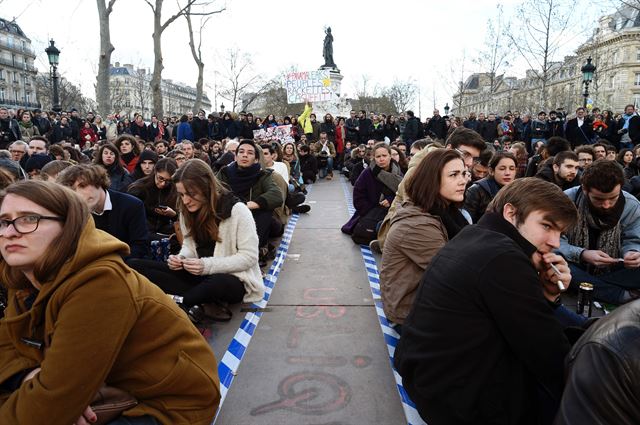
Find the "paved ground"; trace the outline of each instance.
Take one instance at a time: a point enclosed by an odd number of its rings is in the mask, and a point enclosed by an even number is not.
[[[344,194],[340,181],[315,183],[309,198],[312,208],[311,213],[301,216],[297,223],[289,249],[266,309],[250,342],[216,421],[218,425],[269,424],[323,425],[407,424],[391,369],[387,348],[379,325],[359,247],[338,230],[348,217]],[[215,325],[204,334],[212,344],[218,360],[222,358],[245,315],[237,306],[231,323]]]

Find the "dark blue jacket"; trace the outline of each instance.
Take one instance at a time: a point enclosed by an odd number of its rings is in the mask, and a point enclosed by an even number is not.
[[[194,141],[194,136],[193,131],[191,125],[187,122],[181,122],[177,127],[177,142],[180,143],[184,140]]]
[[[147,257],[149,249],[149,239],[147,227],[145,210],[142,201],[131,195],[124,193],[108,190],[112,205],[112,210],[106,211],[100,216],[92,214],[94,220],[97,228],[108,233],[129,245],[131,252],[127,258],[143,258]]]

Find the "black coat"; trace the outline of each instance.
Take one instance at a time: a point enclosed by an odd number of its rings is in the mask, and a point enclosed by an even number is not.
[[[415,117],[410,117],[407,121],[406,125],[404,128],[403,136],[403,140],[405,143],[410,142],[417,140],[420,129],[420,124],[419,120]]]
[[[563,364],[570,345],[559,322],[554,316],[553,309],[543,295],[537,273],[530,258],[537,249],[499,214],[487,213],[477,225],[467,226],[438,252],[423,276],[411,311],[402,328],[402,336],[395,352],[394,365],[403,379],[403,385],[422,417],[429,425],[470,424],[512,424],[525,425],[551,422],[551,417],[539,421],[540,404],[538,400],[539,388],[544,388],[551,404],[559,403],[563,385]]]
[[[566,138],[570,143],[572,148],[585,144],[591,144],[594,136],[591,120],[585,116],[583,125],[579,128],[578,125],[577,118],[574,118],[568,121],[567,122],[565,132]]]
[[[636,301],[618,308],[611,314],[599,320],[589,328],[576,343],[566,359],[567,376],[566,385],[555,425],[607,424],[624,425],[638,425],[640,416],[640,405],[636,388],[640,377],[640,301]]]
[[[368,140],[372,137],[373,127],[372,119],[367,118],[359,119],[358,124],[359,129],[358,132],[359,142],[366,144]]]
[[[323,122],[320,124],[319,131],[322,132],[326,132],[328,138],[331,142],[335,143],[336,126],[333,122]]]
[[[433,116],[429,121],[425,129],[425,133],[429,136],[444,140],[446,138],[448,127],[447,129],[446,120],[441,116]]]
[[[501,188],[497,183],[493,177],[487,177],[478,181],[466,190],[463,208],[468,212],[471,217],[473,223],[477,223],[484,214],[488,205]]]
[[[485,142],[492,143],[498,138],[498,133],[497,128],[499,124],[498,120],[490,121],[486,120],[481,123],[479,131],[480,135],[484,138]]]
[[[150,136],[147,125],[143,123],[141,126],[135,123],[132,123],[130,127],[131,133],[131,135],[136,136],[140,138],[145,141],[151,141]]]
[[[208,124],[209,124],[207,119],[201,119],[196,117],[192,120],[191,125],[194,136],[194,140],[197,141],[202,138],[208,138]],[[253,138],[253,133],[250,137]]]
[[[94,220],[97,228],[108,233],[129,245],[131,252],[127,258],[144,258],[148,256],[149,250],[149,237],[147,227],[145,211],[142,201],[128,194],[110,190],[108,191],[112,204],[112,210],[106,211],[100,216],[92,214]]]
[[[318,172],[318,165],[317,160],[315,156],[311,154],[305,155],[300,155],[298,160],[300,167],[300,172],[303,177],[305,183],[309,181],[314,182],[316,181],[316,176]]]

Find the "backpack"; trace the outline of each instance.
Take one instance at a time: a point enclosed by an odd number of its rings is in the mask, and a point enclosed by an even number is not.
[[[354,228],[351,237],[354,243],[361,245],[367,245],[377,237],[377,229],[378,223],[384,219],[387,213],[387,209],[380,206],[377,206],[369,211],[366,215],[360,218]]]

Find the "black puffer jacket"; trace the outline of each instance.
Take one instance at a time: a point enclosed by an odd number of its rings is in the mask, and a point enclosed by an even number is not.
[[[473,223],[477,223],[478,221],[484,214],[488,205],[501,188],[497,183],[493,177],[488,177],[478,181],[467,189],[463,208],[469,213],[472,219]]]
[[[566,381],[561,403],[554,425],[602,424],[619,425],[637,425],[640,421],[640,394],[637,389],[640,379],[640,300],[616,309],[613,313],[593,324],[576,343],[566,358],[565,372]]]

